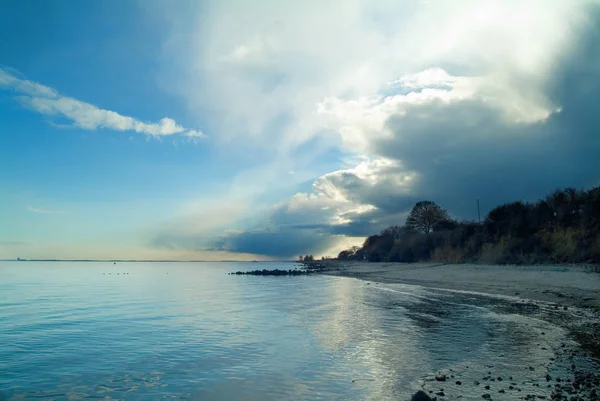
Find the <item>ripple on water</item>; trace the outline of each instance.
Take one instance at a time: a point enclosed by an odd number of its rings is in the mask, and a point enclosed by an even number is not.
[[[292,268],[289,264],[153,263],[119,263],[117,271],[130,273],[115,275],[117,266],[100,263],[0,263],[0,269],[5,279],[0,285],[0,380],[1,396],[12,398],[63,398],[261,400],[403,400],[422,386],[438,393],[442,386],[448,398],[460,395],[465,399],[481,399],[480,389],[468,384],[492,373],[497,377],[519,376],[519,387],[538,385],[546,372],[558,367],[548,362],[562,342],[569,342],[564,331],[549,323],[546,314],[558,312],[544,304],[521,304],[513,300],[429,290],[418,287],[389,284],[368,285],[359,280],[319,276],[287,277],[226,276],[225,272],[261,268]],[[462,385],[435,382],[432,375],[441,371],[460,378]],[[501,399],[516,399],[507,382],[486,380],[493,390],[508,389]],[[546,388],[538,388],[539,395],[549,394]]]

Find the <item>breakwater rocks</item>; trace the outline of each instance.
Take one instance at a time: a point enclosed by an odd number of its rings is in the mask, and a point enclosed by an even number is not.
[[[243,275],[266,276],[300,276],[312,274],[316,272],[311,270],[302,270],[296,269],[284,270],[276,269],[270,270],[265,269],[261,270],[245,271],[240,271],[228,273],[230,275]]]
[[[309,262],[302,262],[302,268],[296,268],[287,270],[283,269],[267,269],[247,271],[230,272],[229,275],[242,275],[265,276],[302,276],[334,270],[340,270],[340,265],[331,261],[311,261]]]

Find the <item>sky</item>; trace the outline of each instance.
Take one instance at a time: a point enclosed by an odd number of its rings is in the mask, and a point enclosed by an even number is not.
[[[477,219],[477,198],[483,215],[498,204],[514,200],[535,201],[558,187],[592,188],[600,183],[600,0],[454,0],[441,0],[223,1],[111,0],[97,2],[2,0],[0,24],[0,258],[235,260],[281,260],[304,254],[333,255],[388,226],[403,223],[413,204],[432,199],[457,219]]]

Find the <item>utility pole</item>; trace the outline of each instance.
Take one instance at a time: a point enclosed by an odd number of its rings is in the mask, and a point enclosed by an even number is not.
[[[480,224],[481,226],[480,210],[480,206],[479,197],[477,200],[478,217],[479,226]]]

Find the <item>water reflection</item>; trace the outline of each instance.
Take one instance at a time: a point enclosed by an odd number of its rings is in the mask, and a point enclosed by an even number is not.
[[[280,277],[227,276],[226,271],[261,268],[291,268],[275,264],[177,264],[161,263],[79,264],[0,264],[0,272],[5,279],[0,284],[0,386],[6,398],[68,398],[103,397],[139,399],[286,400],[404,400],[418,388],[437,385],[428,381],[436,371],[450,371],[472,382],[491,369],[503,375],[533,365],[537,370],[525,379],[536,380],[559,342],[565,341],[565,333],[537,316],[544,311],[510,301],[396,285],[371,284],[353,279],[320,276]],[[470,388],[444,388],[450,398],[460,395],[467,399],[480,399],[481,395]]]

